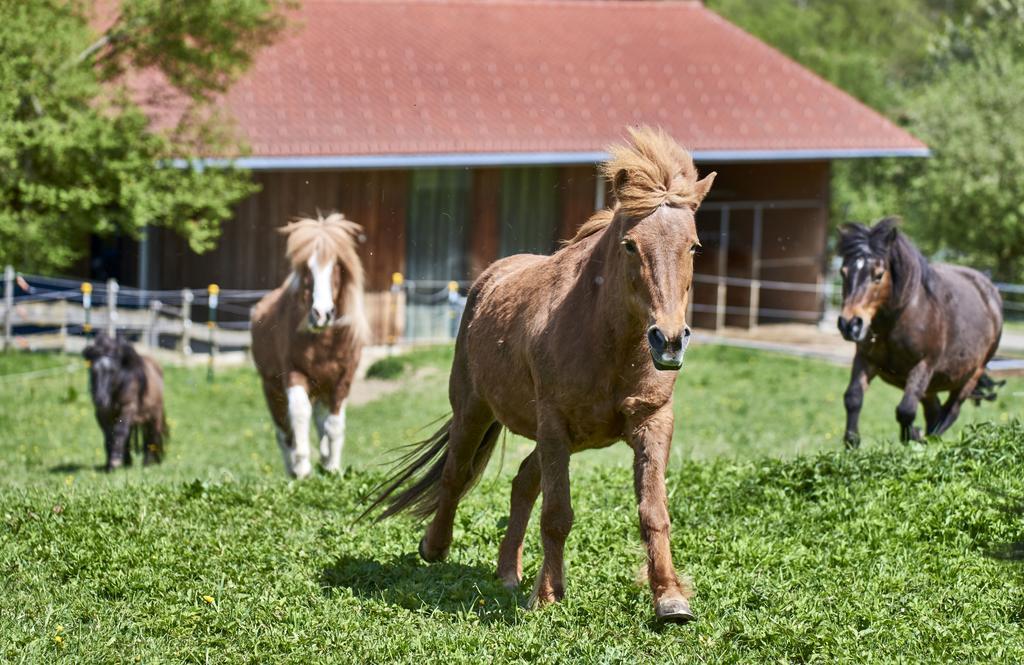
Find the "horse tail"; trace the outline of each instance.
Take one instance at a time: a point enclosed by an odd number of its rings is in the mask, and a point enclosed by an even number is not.
[[[997,397],[997,392],[999,388],[1006,384],[1006,380],[1000,381],[995,381],[988,373],[983,373],[972,392],[968,398],[974,401],[976,406],[980,406],[982,401],[995,401]]]
[[[409,452],[397,460],[392,474],[370,492],[377,495],[370,505],[356,520],[361,520],[386,502],[387,508],[376,518],[378,522],[406,510],[422,520],[435,513],[439,503],[442,474],[450,452],[450,430],[453,418],[449,418],[435,433],[426,439],[409,445]],[[502,428],[501,424],[496,422],[489,427],[476,448],[471,465],[469,478],[459,498],[470,490],[481,477],[492,454]]]

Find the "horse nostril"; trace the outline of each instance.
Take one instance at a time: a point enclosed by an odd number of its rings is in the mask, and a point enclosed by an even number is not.
[[[663,350],[667,344],[667,339],[662,331],[656,326],[651,326],[648,330],[648,339],[649,343],[654,350],[659,352]]]
[[[841,333],[846,333],[847,327],[847,321],[844,317],[840,316],[838,319],[837,324],[838,328]]]

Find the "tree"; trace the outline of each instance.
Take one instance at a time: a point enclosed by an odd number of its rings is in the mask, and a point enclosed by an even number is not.
[[[227,121],[215,112],[213,101],[250,63],[254,52],[282,30],[290,0],[218,0],[214,2],[178,2],[174,0],[124,0],[119,3],[97,3],[118,11],[108,18],[82,0],[0,0],[0,261],[37,271],[66,268],[80,256],[89,233],[138,235],[147,225],[163,225],[185,236],[196,252],[212,248],[222,221],[230,217],[233,204],[256,190],[245,171],[234,168],[202,168],[198,156],[235,156],[245,149]],[[156,125],[133,98],[128,83],[140,72],[165,78],[184,110],[169,126]],[[95,25],[107,26],[98,34]]]
[[[908,227],[928,250],[945,254],[958,261],[991,271],[999,279],[1024,282],[1024,85],[1024,0],[983,0],[973,14],[951,26],[933,43],[931,80],[914,91],[909,107],[909,128],[932,147],[933,156],[918,168],[894,178],[894,187],[903,190]]]

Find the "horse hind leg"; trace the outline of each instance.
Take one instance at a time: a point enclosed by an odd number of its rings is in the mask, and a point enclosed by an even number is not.
[[[940,421],[935,428],[934,434],[937,436],[942,434],[954,424],[958,418],[963,402],[971,396],[983,374],[985,368],[981,367],[976,370],[974,374],[957,390],[951,391],[943,408],[943,414]]]
[[[498,562],[498,576],[506,588],[513,589],[518,587],[522,579],[522,560],[523,542],[533,508],[540,491],[541,474],[537,452],[533,451],[522,463],[519,470],[512,483],[510,512],[506,534],[500,546]]]
[[[444,464],[438,484],[436,508],[419,547],[420,556],[429,563],[446,558],[452,539],[452,531],[458,503],[485,468],[501,430],[501,425],[495,421],[492,413],[483,401],[476,401],[468,408],[462,409],[453,416],[448,433],[449,438]]]
[[[941,401],[937,395],[930,394],[925,396],[922,401],[922,405],[924,409],[926,425],[926,435],[931,436],[935,434],[937,428],[941,422],[943,413]]]

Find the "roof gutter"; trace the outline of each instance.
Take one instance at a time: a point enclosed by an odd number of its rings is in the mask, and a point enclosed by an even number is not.
[[[297,170],[326,170],[487,167],[592,164],[603,161],[610,156],[604,151],[565,152],[438,153],[430,154],[307,156],[246,156],[234,160],[218,159],[205,159],[198,162],[181,159],[172,160],[175,167],[183,168],[193,164],[213,167],[231,165],[256,171]],[[699,162],[752,162],[807,161],[893,157],[930,157],[929,148],[922,148],[755,150],[692,150],[693,158]]]

